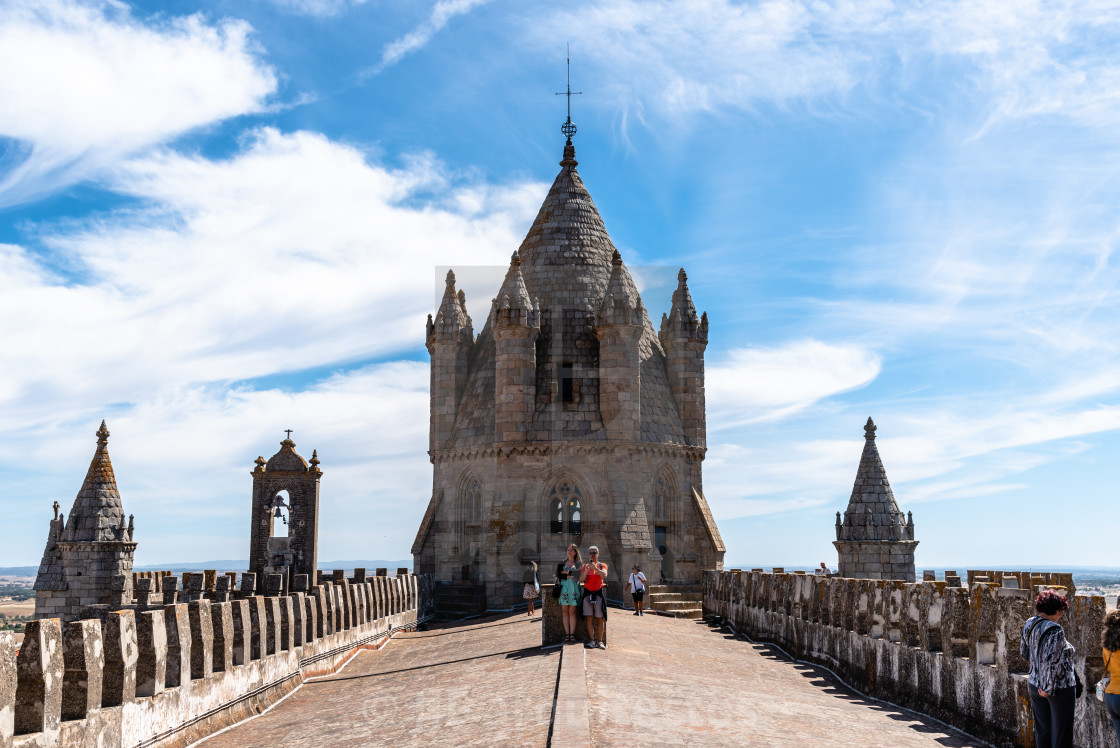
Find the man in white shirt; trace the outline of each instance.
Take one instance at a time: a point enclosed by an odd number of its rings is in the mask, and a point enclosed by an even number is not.
[[[644,615],[644,597],[647,585],[646,577],[641,571],[639,567],[636,565],[632,567],[632,572],[627,583],[627,589],[633,597],[635,609],[634,615],[639,616]]]

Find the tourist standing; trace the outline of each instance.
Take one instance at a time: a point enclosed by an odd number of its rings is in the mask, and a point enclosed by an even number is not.
[[[1106,675],[1110,678],[1104,693],[1104,702],[1106,710],[1112,721],[1117,737],[1118,744],[1120,744],[1120,610],[1114,610],[1107,613],[1105,620],[1105,628],[1102,638],[1102,655],[1106,665]]]
[[[608,648],[605,642],[606,604],[604,589],[608,569],[607,564],[599,562],[599,549],[595,546],[589,546],[589,561],[581,567],[581,579],[584,585],[581,607],[586,620],[589,639],[584,645],[588,648]],[[596,624],[598,629],[596,634]]]
[[[1029,662],[1028,690],[1034,717],[1036,744],[1040,748],[1072,748],[1075,701],[1074,647],[1067,640],[1059,622],[1069,606],[1066,599],[1052,590],[1044,590],[1037,597],[1034,604],[1037,615],[1028,619],[1022,630],[1020,649],[1021,656]]]
[[[557,565],[556,584],[560,586],[561,592],[558,600],[561,607],[565,642],[576,642],[577,612],[580,601],[580,581],[582,561],[577,545],[573,543],[568,546],[565,560]]]
[[[635,609],[634,615],[639,616],[643,615],[644,603],[644,597],[646,589],[646,577],[641,571],[639,565],[634,565],[627,584],[627,589],[633,597]]]
[[[526,565],[526,570],[523,575],[523,598],[528,601],[528,606],[527,615],[531,617],[534,615],[534,602],[539,592],[540,585],[537,572],[538,568],[537,563],[533,561],[529,561]]]

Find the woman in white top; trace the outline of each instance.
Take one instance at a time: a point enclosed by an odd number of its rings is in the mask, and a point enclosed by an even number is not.
[[[634,565],[626,587],[633,597],[635,609],[634,615],[639,616],[644,615],[644,597],[647,585],[647,581],[645,576],[637,565]]]

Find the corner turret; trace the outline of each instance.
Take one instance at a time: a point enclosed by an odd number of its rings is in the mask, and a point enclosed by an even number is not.
[[[678,274],[678,286],[672,297],[672,306],[668,315],[663,315],[659,337],[666,354],[670,386],[683,422],[685,435],[689,445],[702,447],[706,446],[706,429],[704,375],[704,355],[708,339],[708,321],[706,313],[698,316],[687,285],[687,276],[683,267]]]
[[[426,345],[431,357],[430,408],[430,442],[429,447],[432,451],[442,448],[450,436],[462,397],[468,373],[468,360],[474,341],[472,322],[466,310],[464,293],[455,289],[455,276],[453,270],[448,270],[444,294],[434,319],[429,314],[426,329]]]
[[[67,520],[59,511],[58,501],[53,503],[54,517],[51,521],[46,546],[36,580],[35,618],[58,617],[68,620],[79,617],[88,606],[104,604],[116,606],[126,605],[132,601],[132,568],[136,544],[133,540],[134,525],[131,516],[125,517],[107,446],[110,433],[103,419],[97,433],[97,447]]]
[[[838,512],[836,527],[837,540],[833,542],[839,553],[838,575],[842,577],[874,579],[890,579],[914,582],[916,578],[914,552],[918,542],[914,540],[914,527],[912,514],[903,515],[897,505],[876,445],[876,425],[869,417],[864,428],[865,443],[849,503],[842,520]]]
[[[493,299],[490,320],[495,347],[495,438],[498,443],[524,441],[534,413],[536,394],[536,340],[540,330],[540,305],[531,300],[522,275],[520,256],[514,251],[510,266],[497,297]]]
[[[620,253],[615,249],[612,259],[612,270],[605,295],[596,314],[595,331],[599,341],[599,402],[602,421],[610,440],[637,441],[641,439],[640,378],[640,341],[644,331],[645,310],[631,277],[623,264]]]

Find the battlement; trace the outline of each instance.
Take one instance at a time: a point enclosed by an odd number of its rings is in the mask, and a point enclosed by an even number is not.
[[[93,605],[86,619],[65,623],[54,617],[29,622],[19,651],[10,632],[0,632],[0,748],[23,748],[72,745],[133,746],[187,745],[267,707],[311,677],[335,672],[357,651],[379,647],[398,630],[412,628],[431,615],[432,579],[400,569],[394,578],[381,569],[371,578],[361,568],[349,579],[341,572],[310,587],[302,574],[288,595],[266,579],[264,595],[259,593],[255,574],[242,574],[238,590],[234,574],[219,575],[212,571],[184,574],[181,580],[167,572],[135,574],[135,604],[121,609]]]
[[[947,581],[906,582],[750,571],[705,571],[702,597],[705,614],[718,616],[738,632],[754,639],[777,643],[795,657],[826,665],[857,689],[936,717],[999,745],[1031,745],[1033,724],[1027,692],[1027,663],[1018,655],[1022,625],[1033,614],[1032,595],[1047,582],[1068,581],[1067,593],[1072,593],[1072,576],[968,571],[969,585],[952,587]],[[1072,606],[1062,622],[1067,637],[1076,649],[1076,669],[1083,683],[1091,685],[1104,674],[1099,639],[1106,611],[1104,597],[1070,594]],[[1110,746],[1116,739],[1101,703],[1081,698],[1077,705],[1075,741],[1080,746]]]

